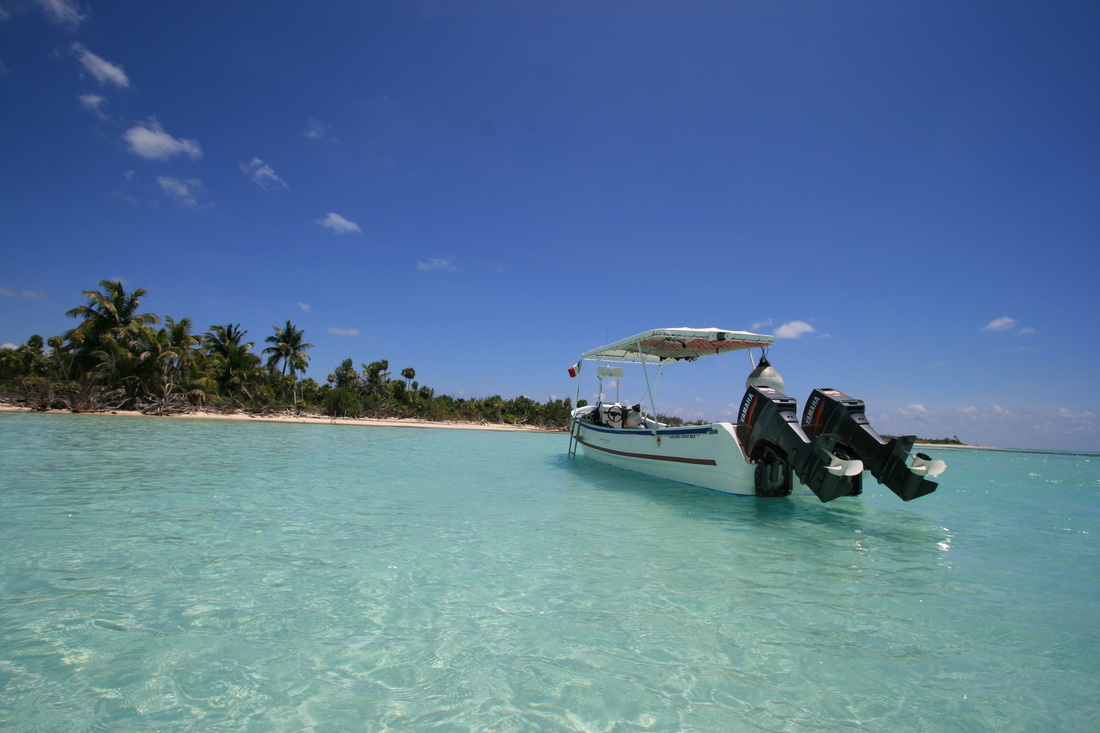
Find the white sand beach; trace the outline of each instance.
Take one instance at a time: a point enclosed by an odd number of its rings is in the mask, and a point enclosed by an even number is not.
[[[147,415],[137,411],[113,410],[100,412],[80,412],[71,414],[169,419],[197,419],[321,424],[398,427],[421,428],[437,428],[482,430],[552,432],[533,426],[451,421],[435,421],[411,419],[334,418],[326,416],[302,415],[281,415],[259,416],[238,411],[227,413],[198,410],[166,416]],[[33,412],[27,408],[0,403],[0,412]],[[69,410],[53,410],[49,412],[70,414]]]

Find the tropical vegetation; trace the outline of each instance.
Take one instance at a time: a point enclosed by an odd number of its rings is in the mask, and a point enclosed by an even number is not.
[[[304,376],[310,361],[305,333],[288,320],[266,337],[260,354],[239,323],[214,324],[202,335],[195,332],[191,318],[173,319],[139,311],[146,291],[140,288],[128,292],[119,281],[101,280],[98,290],[83,291],[86,303],[66,312],[79,323],[63,334],[46,339],[34,334],[21,346],[0,349],[0,398],[36,410],[64,409],[74,411],[137,410],[154,415],[204,410],[327,415],[334,417],[407,418],[528,425],[546,428],[566,428],[572,404],[568,398],[540,403],[524,396],[506,399],[498,395],[466,399],[436,394],[433,389],[416,381],[416,370],[408,366],[393,376],[386,358],[358,365],[348,357],[321,384]]]

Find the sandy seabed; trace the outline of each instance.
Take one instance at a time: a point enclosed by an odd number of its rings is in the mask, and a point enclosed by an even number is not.
[[[259,416],[241,412],[222,413],[200,410],[163,416],[147,415],[137,411],[112,410],[96,412],[80,412],[71,414],[148,418],[175,419],[202,419],[270,422],[309,424],[326,424],[372,426],[485,430],[507,431],[552,432],[541,428],[531,426],[451,421],[435,421],[411,419],[336,418],[325,416],[303,415],[281,415]],[[30,413],[29,409],[11,405],[0,405],[0,411]],[[46,412],[70,414],[69,410],[51,410]]]

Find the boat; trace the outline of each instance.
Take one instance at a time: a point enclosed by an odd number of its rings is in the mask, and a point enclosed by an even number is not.
[[[686,327],[649,330],[583,353],[568,373],[575,378],[593,368],[598,382],[597,403],[575,407],[571,412],[568,455],[573,459],[577,454],[610,465],[677,482],[729,494],[762,497],[814,495],[823,502],[861,494],[866,473],[906,501],[934,492],[938,484],[930,479],[943,473],[947,464],[924,453],[912,454],[915,436],[884,438],[869,424],[863,402],[833,388],[814,389],[799,421],[796,400],[783,393],[784,381],[767,359],[774,336],[727,329]],[[735,422],[681,425],[658,421],[653,389],[667,365],[735,352],[748,351],[751,368]],[[642,367],[648,405],[621,403],[620,390],[625,365]],[[615,401],[605,401],[604,379],[615,382]],[[751,354],[758,349],[761,357],[754,361]],[[576,404],[581,404],[579,379]]]

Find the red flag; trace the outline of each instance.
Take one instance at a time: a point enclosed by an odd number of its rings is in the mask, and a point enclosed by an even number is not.
[[[568,368],[568,373],[571,378],[575,378],[577,376],[577,372],[579,365],[579,363]]]

